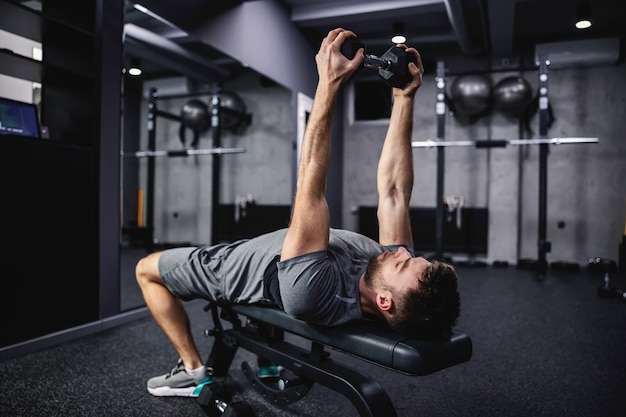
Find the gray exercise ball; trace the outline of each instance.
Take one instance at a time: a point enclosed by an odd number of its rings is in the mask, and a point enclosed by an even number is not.
[[[524,114],[532,100],[532,93],[530,85],[525,79],[520,76],[511,76],[502,79],[495,85],[493,94],[494,108],[504,114],[511,117],[519,117]]]
[[[208,129],[210,125],[210,116],[208,106],[203,102],[197,99],[191,99],[181,108],[181,122],[184,126],[196,131],[204,131]]]
[[[451,85],[450,96],[453,102],[454,109],[460,113],[467,116],[474,116],[484,112],[491,107],[492,83],[489,76],[478,74],[472,74],[470,75],[464,75],[457,77]]]
[[[246,113],[246,107],[244,102],[240,96],[233,92],[225,91],[221,94],[220,102],[221,108],[221,121],[223,128],[232,129],[237,127],[244,122]]]

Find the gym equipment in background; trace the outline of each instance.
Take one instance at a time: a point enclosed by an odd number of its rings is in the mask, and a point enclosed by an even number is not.
[[[509,145],[536,145],[540,146],[539,159],[539,204],[537,249],[538,257],[536,264],[538,277],[543,279],[548,268],[547,254],[551,249],[551,244],[546,238],[547,222],[547,160],[549,145],[591,143],[597,143],[599,138],[548,138],[547,135],[550,119],[548,92],[548,60],[539,58],[537,63],[539,83],[539,139],[522,139],[508,140],[504,139],[467,141],[445,141],[446,85],[446,69],[443,61],[437,61],[436,78],[436,96],[437,140],[417,141],[412,142],[412,147],[417,148],[437,147],[437,165],[436,194],[437,202],[435,258],[442,259],[443,253],[444,191],[444,179],[445,147],[452,146],[473,146],[480,148],[503,147]],[[521,89],[517,98],[509,100],[518,104],[514,110],[521,110],[521,103],[525,102],[528,94],[518,79],[517,86]],[[506,84],[510,91],[512,81],[507,81]]]
[[[626,292],[615,287],[611,283],[610,273],[611,275],[617,271],[617,263],[613,260],[597,257],[589,258],[589,269],[593,271],[604,272],[603,280],[597,291],[599,297],[604,298],[610,298],[621,299],[622,301],[626,301]]]
[[[251,123],[251,114],[247,112],[247,108],[242,98],[237,94],[231,91],[223,91],[220,100],[221,121],[223,128],[229,130],[233,133],[242,133],[242,130]]]
[[[186,129],[191,129],[193,133],[193,139],[190,146],[193,148],[197,147],[201,134],[207,131],[211,126],[211,117],[213,113],[213,103],[210,107],[200,99],[194,98],[185,103],[181,109],[179,137],[182,144],[186,146]],[[250,125],[251,121],[251,114],[247,113],[246,105],[239,95],[233,92],[223,91],[220,98],[218,111],[220,116],[220,126],[236,134],[241,134],[246,127]],[[175,119],[176,116],[168,114],[169,119]],[[164,115],[163,111],[158,115]]]
[[[365,68],[377,69],[379,72],[379,77],[390,86],[400,88],[410,82],[412,77],[408,69],[409,62],[417,63],[417,59],[414,55],[406,53],[403,49],[396,46],[392,46],[380,57],[375,55],[364,53],[364,60],[359,70]],[[365,43],[357,38],[349,38],[342,44],[341,51],[347,58],[352,59],[360,48],[366,49]]]
[[[210,115],[208,107],[204,102],[198,99],[192,99],[183,105],[180,118],[183,125],[195,131],[203,132],[209,129],[210,125]]]
[[[198,99],[192,99],[183,105],[180,115],[180,121],[179,136],[181,144],[186,145],[186,135],[185,133],[187,128],[191,129],[193,133],[193,137],[190,147],[195,148],[199,143],[200,135],[208,130],[211,125],[209,108],[204,102]]]
[[[148,158],[147,165],[146,208],[145,224],[140,225],[141,233],[147,250],[152,251],[155,243],[154,234],[155,159],[155,157],[182,157],[194,155],[209,155],[213,156],[212,171],[212,199],[214,207],[212,211],[212,231],[217,230],[218,216],[217,204],[219,200],[220,184],[220,155],[246,152],[245,148],[221,148],[222,121],[226,119],[231,129],[250,124],[251,116],[245,113],[245,105],[235,97],[235,93],[228,93],[227,98],[222,106],[223,93],[220,85],[216,82],[213,87],[209,106],[197,99],[190,100],[183,106],[180,116],[158,109],[158,100],[163,99],[189,97],[190,95],[181,96],[175,95],[158,97],[157,88],[151,88],[148,106],[148,150],[126,153],[123,157]],[[195,134],[204,130],[211,130],[212,148],[203,149],[156,150],[156,134],[157,116],[181,123],[181,130],[187,127],[194,129]],[[215,243],[216,236],[211,236]],[[206,93],[192,96],[208,95]],[[184,145],[184,137],[180,137]],[[230,115],[225,118],[224,113]],[[198,138],[193,138],[196,143]]]
[[[533,99],[531,88],[528,82],[522,76],[511,76],[504,78],[497,82],[493,90],[493,104],[495,109],[507,116],[516,118],[522,116],[527,110]]]
[[[468,74],[459,76],[454,80],[450,88],[451,110],[456,113],[457,112],[465,116],[471,116],[476,117],[486,113],[491,110],[492,104],[492,82],[490,77],[484,74]]]
[[[238,153],[245,153],[245,148],[238,147],[230,148],[216,147],[218,148],[204,149],[190,149],[174,150],[152,151],[139,151],[132,153],[127,153],[123,155],[126,157],[134,157],[138,158],[155,157],[180,157],[198,155],[216,155]]]
[[[436,140],[412,141],[412,148],[454,147],[463,147],[472,146],[478,148],[494,148],[512,146],[552,144],[553,145],[571,144],[594,143],[598,143],[600,139],[591,137],[568,137],[564,138],[554,137],[556,138],[538,139],[513,139],[509,140],[505,139],[473,140],[466,140],[448,141]]]

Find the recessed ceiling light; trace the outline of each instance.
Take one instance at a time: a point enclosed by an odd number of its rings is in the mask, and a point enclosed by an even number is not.
[[[391,40],[394,44],[404,44],[406,41],[407,40],[405,36],[403,35],[394,35]]]
[[[395,44],[402,44],[406,43],[407,39],[405,35],[405,28],[403,23],[401,22],[394,22],[392,26],[392,36],[391,41]]]
[[[590,14],[590,6],[587,4],[583,4],[578,7],[577,20],[575,24],[576,28],[581,29],[586,29],[592,26]]]

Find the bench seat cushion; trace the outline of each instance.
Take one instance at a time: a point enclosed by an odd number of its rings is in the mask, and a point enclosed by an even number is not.
[[[392,331],[386,324],[366,321],[329,328],[312,325],[292,317],[280,310],[263,306],[249,305],[232,305],[232,310],[237,313],[282,329],[289,333],[302,337],[348,354],[407,375],[427,375],[445,368],[468,361],[472,354],[472,342],[469,336],[457,329],[453,329],[453,335],[449,341],[435,341],[407,338]]]

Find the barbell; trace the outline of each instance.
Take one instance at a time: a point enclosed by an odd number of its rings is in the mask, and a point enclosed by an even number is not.
[[[482,140],[436,140],[414,141],[411,144],[413,148],[453,147],[464,147],[473,146],[477,148],[488,148],[505,147],[509,145],[515,146],[528,145],[538,145],[549,144],[556,145],[565,144],[598,143],[598,138],[590,137],[556,137],[545,139],[514,139],[510,140],[504,139]]]
[[[126,153],[122,154],[125,157],[143,158],[150,157],[179,157],[195,155],[206,155],[223,154],[246,153],[246,148],[231,148],[215,147],[217,148],[201,149],[192,149],[170,150],[148,151],[141,151]]]

